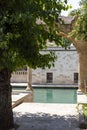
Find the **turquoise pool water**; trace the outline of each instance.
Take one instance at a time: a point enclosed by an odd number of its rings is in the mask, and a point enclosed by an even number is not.
[[[71,103],[69,104],[77,103],[77,90],[75,89],[58,89],[60,88],[56,89],[42,88],[41,89],[39,88],[35,88],[34,91],[34,102],[43,103]]]

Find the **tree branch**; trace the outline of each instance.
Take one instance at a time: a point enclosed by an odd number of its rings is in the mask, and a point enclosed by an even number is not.
[[[70,41],[71,41],[74,46],[76,46],[76,42],[77,43],[73,37],[71,37],[67,34],[63,32],[58,32],[60,33],[56,32],[58,36],[62,36],[66,38]]]

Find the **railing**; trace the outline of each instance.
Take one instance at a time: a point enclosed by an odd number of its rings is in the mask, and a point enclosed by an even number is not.
[[[25,70],[20,70],[22,71],[17,71],[12,73],[11,80],[11,82],[27,82],[27,71]]]
[[[27,75],[27,71],[16,71],[15,73],[14,71],[12,75]]]

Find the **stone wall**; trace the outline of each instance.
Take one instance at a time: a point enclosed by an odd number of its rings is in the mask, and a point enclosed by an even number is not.
[[[58,58],[57,59],[55,63],[55,67],[53,67],[50,69],[46,68],[45,70],[38,68],[36,70],[32,70],[32,84],[51,84],[49,83],[54,84],[75,84],[74,77],[74,73],[78,73],[78,58],[77,53],[74,47],[72,45],[71,49],[66,50],[60,47],[56,48],[58,47],[53,47],[48,49],[47,51],[52,50],[54,50]],[[27,70],[25,73],[23,72],[19,74],[19,72],[13,73],[11,80],[11,82],[27,82]],[[53,75],[53,77],[52,82],[48,83],[50,82],[47,83],[47,73],[52,73]]]
[[[59,48],[54,48],[55,51],[58,58],[57,59],[55,63],[55,67],[53,67],[50,69],[48,69],[48,68],[44,70],[40,69],[37,69],[33,71],[32,80],[33,84],[50,84],[48,83],[47,82],[47,73],[51,73],[49,72],[53,73],[53,80],[51,84],[74,84],[74,73],[78,73],[78,58],[77,53],[74,47],[70,47],[72,48],[69,50],[67,50]]]

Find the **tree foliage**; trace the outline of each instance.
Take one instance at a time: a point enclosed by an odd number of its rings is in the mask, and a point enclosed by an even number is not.
[[[69,12],[68,16],[79,16],[81,12],[82,11],[78,8],[79,9],[75,9]]]
[[[52,52],[51,52],[48,54],[41,54],[40,51],[47,48],[47,39],[49,39],[49,41],[56,41],[54,42],[58,45],[61,45],[61,38],[57,36],[55,29],[55,23],[59,22],[58,21],[58,16],[60,15],[61,11],[61,10],[65,10],[69,8],[68,7],[67,4],[66,6],[67,0],[62,1],[60,0],[13,0],[0,0],[0,69],[4,68],[8,68],[12,70],[14,70],[27,64],[28,65],[33,68],[40,67],[44,68],[45,67],[50,67],[53,63],[56,57],[54,53]],[[58,28],[57,23],[56,26]]]
[[[83,40],[87,41],[87,1],[85,0],[81,0],[80,3],[80,9],[78,9],[78,13],[79,11],[78,15],[79,13],[78,18],[78,19],[76,23],[75,27],[71,34],[71,35],[75,36],[77,40]],[[76,14],[75,13],[75,15],[76,15]]]

